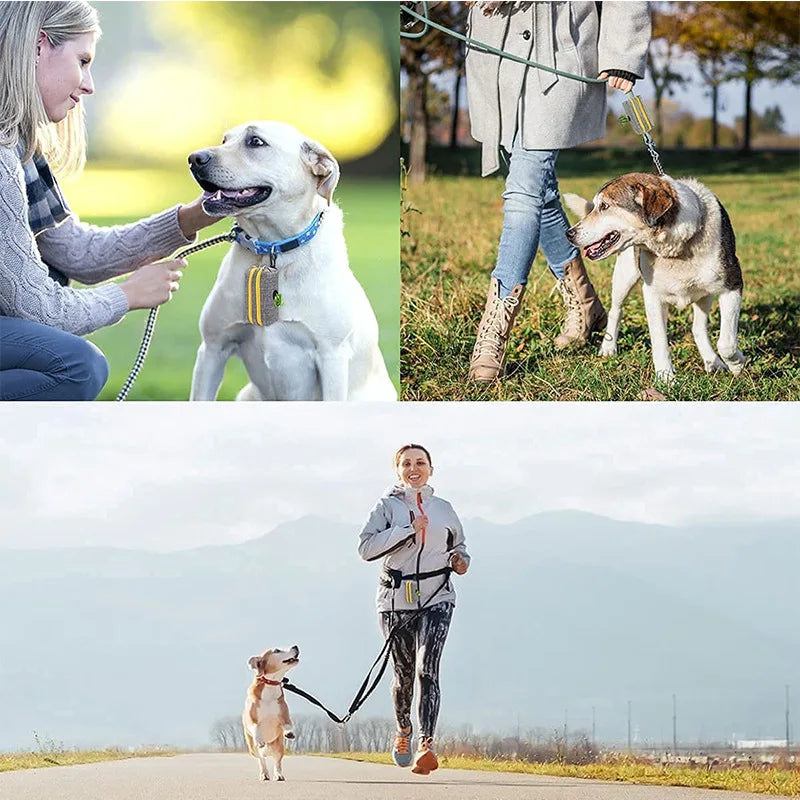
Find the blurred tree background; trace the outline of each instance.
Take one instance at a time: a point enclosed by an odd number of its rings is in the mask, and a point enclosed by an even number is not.
[[[248,119],[282,119],[325,144],[341,162],[362,158],[379,149],[394,134],[398,110],[398,25],[396,5],[379,2],[157,2],[96,2],[104,32],[94,69],[98,92],[88,105],[91,154],[104,160],[136,160],[148,164],[173,163],[198,147],[218,142],[225,130]],[[396,164],[387,157],[386,169],[396,173]]]
[[[646,79],[635,88],[651,108],[656,142],[665,147],[706,148],[734,148],[746,154],[755,149],[798,147],[798,135],[785,135],[785,117],[779,105],[763,105],[758,112],[753,104],[764,85],[795,87],[800,79],[800,2],[696,2],[652,2],[653,32]],[[427,145],[433,145],[438,155],[432,161],[452,161],[452,149],[473,146],[463,78],[464,45],[431,28],[421,39],[402,39],[401,50],[402,80],[401,133],[408,146],[411,183],[424,180]],[[621,95],[611,92],[605,139],[588,146],[640,148],[642,142],[630,127],[619,126]],[[464,33],[466,25],[468,3],[439,2],[429,4],[430,19]],[[728,107],[741,106],[741,113],[723,124],[719,116],[724,107],[720,90],[725,85],[742,97],[728,100]],[[422,28],[405,14],[402,22],[413,32]],[[679,92],[693,97],[689,103],[679,101]],[[407,3],[420,13],[421,3]],[[798,96],[795,92],[791,106],[795,107]]]

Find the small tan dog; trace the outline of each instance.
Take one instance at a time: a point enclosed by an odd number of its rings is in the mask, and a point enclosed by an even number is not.
[[[282,771],[282,761],[284,754],[284,737],[291,740],[295,737],[282,686],[282,677],[299,662],[299,649],[296,645],[288,650],[271,649],[248,659],[248,665],[256,674],[248,690],[243,715],[244,734],[250,754],[259,760],[261,780],[270,780],[267,758],[271,757],[273,764],[272,780],[285,781]]]

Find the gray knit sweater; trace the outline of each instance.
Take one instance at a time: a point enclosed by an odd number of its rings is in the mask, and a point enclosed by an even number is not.
[[[136,223],[108,228],[100,228],[83,224],[73,214],[57,227],[48,229],[34,237],[28,222],[26,186],[21,162],[14,148],[0,146],[0,314],[33,320],[79,335],[85,334],[120,320],[129,309],[127,298],[118,284],[111,284],[89,289],[75,289],[62,286],[49,277],[46,264],[53,266],[70,278],[92,285],[129,272],[143,265],[167,256],[179,247],[188,243],[179,226],[177,214],[178,206]]]

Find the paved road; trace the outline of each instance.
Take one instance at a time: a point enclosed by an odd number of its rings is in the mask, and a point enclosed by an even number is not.
[[[56,767],[0,774],[0,797],[4,800],[262,800],[276,798],[301,800],[663,800],[764,800],[764,795],[666,787],[651,787],[542,776],[441,769],[429,776],[421,777],[395,767],[335,759],[292,756],[284,760],[285,783],[262,783],[258,778],[257,762],[248,755],[232,754],[192,754],[173,757],[137,759],[69,767]]]

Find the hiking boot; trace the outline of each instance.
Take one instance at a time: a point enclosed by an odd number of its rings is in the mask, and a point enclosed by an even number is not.
[[[411,771],[416,774],[426,775],[438,768],[438,760],[433,750],[433,738],[429,737],[421,739],[416,753]]]
[[[398,766],[403,767],[407,767],[411,764],[412,758],[410,750],[411,727],[397,732],[393,744],[391,754],[393,762]]]
[[[478,330],[470,364],[469,379],[478,382],[490,382],[500,377],[505,361],[505,352],[509,331],[519,310],[520,304],[526,288],[523,284],[516,285],[508,296],[502,299],[499,295],[499,282],[492,278],[484,312]]]
[[[564,301],[566,315],[559,335],[555,341],[556,349],[562,349],[586,344],[592,331],[602,330],[607,322],[607,315],[586,272],[581,256],[579,255],[564,266],[564,279],[558,282],[558,286]]]

